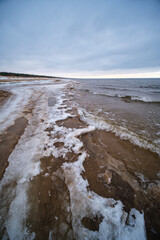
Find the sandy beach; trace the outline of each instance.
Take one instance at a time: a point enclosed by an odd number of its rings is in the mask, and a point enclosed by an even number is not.
[[[80,93],[77,89],[77,81],[62,79],[35,79],[30,80],[24,79],[15,82],[11,87],[10,80],[0,86],[1,115],[0,136],[0,239],[6,239],[79,239],[141,239],[158,240],[160,236],[160,185],[155,180],[160,169],[159,162],[160,158],[158,153],[135,145],[128,140],[122,140],[112,132],[97,128],[94,124],[87,121],[81,111],[81,102],[89,104],[90,97],[81,99]],[[142,181],[137,173],[141,173],[148,179],[149,183]]]

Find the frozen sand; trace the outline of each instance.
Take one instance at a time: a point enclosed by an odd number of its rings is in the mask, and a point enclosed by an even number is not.
[[[17,118],[24,117],[28,120],[28,125],[23,127],[25,130],[8,159],[9,164],[1,181],[0,187],[1,195],[1,237],[12,239],[106,239],[146,239],[144,216],[142,211],[144,206],[140,206],[143,195],[143,189],[133,176],[128,172],[124,163],[117,161],[107,153],[104,142],[94,144],[93,133],[97,139],[100,133],[96,130],[96,125],[85,122],[82,116],[78,114],[78,106],[74,101],[74,82],[64,80],[58,83],[52,80],[52,83],[43,84],[22,84],[3,87],[15,94],[15,98],[11,101],[5,102],[11,107],[7,111],[2,112],[1,122],[3,137],[5,131],[9,128],[11,124],[15,124]],[[9,119],[12,114],[12,120]],[[105,134],[104,139],[108,136]],[[84,142],[87,141],[88,145]]]

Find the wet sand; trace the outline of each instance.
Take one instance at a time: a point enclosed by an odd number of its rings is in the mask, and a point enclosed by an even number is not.
[[[148,182],[146,184],[140,181],[135,174],[136,170],[144,173],[143,169],[146,170],[146,175],[151,181],[155,179],[155,175],[159,166],[159,157],[155,154],[148,151],[148,160],[144,156],[144,150],[146,157],[146,152],[147,151],[132,145],[129,141],[121,141],[112,134],[97,130],[90,133],[85,134],[79,137],[83,143],[84,149],[88,154],[88,156],[84,163],[84,168],[85,170],[82,175],[89,183],[88,191],[92,191],[105,198],[112,198],[116,200],[121,200],[124,205],[124,210],[128,212],[133,208],[135,208],[141,212],[144,211],[144,215],[148,239],[159,239],[160,213],[160,194],[158,185],[147,187]],[[70,205],[70,199],[69,192],[64,179],[62,165],[65,161],[70,162],[77,161],[77,156],[73,153],[69,153],[65,159],[61,158],[55,158],[52,156],[41,159],[41,166],[43,170],[42,174],[38,175],[33,181],[29,191],[30,193],[32,205],[31,205],[29,221],[32,226],[31,230],[36,232],[37,239],[46,239],[50,229],[54,229],[52,233],[55,239],[74,239],[71,221],[71,211],[67,211]],[[72,114],[77,115],[73,118],[68,118],[65,120],[57,122],[58,126],[63,126],[67,128],[81,128],[85,127],[85,123],[81,121],[76,109],[72,109]],[[98,231],[102,216],[97,216],[94,218],[83,218],[82,223],[87,229],[94,231]],[[152,169],[149,165],[151,158],[156,169]],[[56,142],[55,147],[60,148],[64,143]],[[134,162],[130,160],[134,157],[137,161]],[[158,234],[154,234],[153,229],[154,228]],[[50,133],[51,129],[47,129],[48,133]],[[51,181],[50,174],[52,174],[52,179]]]
[[[6,102],[7,100],[11,95],[11,93],[3,90],[0,90],[0,106],[4,104],[5,100]]]
[[[31,233],[35,233],[35,239],[39,240],[48,239],[77,239],[73,225],[73,215],[71,203],[73,201],[70,190],[70,186],[76,186],[76,180],[72,178],[64,167],[64,163],[76,163],[82,151],[85,151],[87,155],[83,163],[84,170],[81,174],[84,180],[87,180],[89,184],[87,188],[88,192],[88,200],[92,199],[91,191],[105,198],[112,198],[115,200],[120,200],[123,204],[124,211],[129,213],[133,207],[141,212],[144,212],[144,216],[147,235],[148,240],[158,240],[160,237],[160,190],[156,180],[158,180],[157,175],[160,169],[159,164],[159,156],[156,154],[138,147],[132,144],[128,141],[121,140],[113,134],[100,130],[95,130],[90,132],[81,134],[75,137],[83,143],[80,151],[75,152],[73,147],[64,156],[56,157],[51,154],[48,156],[40,156],[40,162],[41,172],[30,180],[27,192],[29,208],[26,220],[26,225]],[[28,114],[34,117],[34,107],[36,102],[28,104],[23,112],[24,116],[15,120],[15,124],[7,129],[0,137],[0,145],[1,159],[0,163],[1,171],[1,179],[8,164],[7,159],[14,149],[20,138],[23,134],[28,123]],[[81,118],[77,111],[77,107],[73,106],[74,100],[74,94],[71,98],[70,93],[76,94],[75,90],[68,87],[63,99],[67,99],[62,103],[66,105],[58,108],[66,109],[66,113],[70,113],[72,116],[65,119],[56,121],[56,126],[71,130],[88,128],[88,126]],[[83,227],[94,232],[99,231],[99,226],[104,218],[102,214],[97,214],[94,216],[86,216],[81,219]],[[54,147],[59,150],[64,148],[65,142],[61,141],[62,136],[57,132],[54,136]],[[55,106],[56,100],[54,96],[48,97],[48,107]],[[52,128],[46,128],[45,131],[49,138],[53,138],[53,131],[55,126]],[[33,124],[38,126],[38,121],[43,124],[44,119],[36,119]],[[147,180],[145,182],[138,173],[142,173]],[[43,151],[47,151],[47,146],[45,146]],[[128,224],[128,217],[125,223]],[[2,237],[4,232],[0,232]],[[67,110],[70,106],[72,108]],[[7,93],[2,94],[7,95]]]
[[[159,220],[160,212],[160,197],[159,186],[155,184],[154,186],[147,186],[148,182],[144,184],[135,174],[137,171],[142,172],[146,176],[150,177],[152,183],[152,178],[154,178],[155,173],[159,167],[159,160],[157,154],[148,153],[148,162],[144,157],[144,150],[137,147],[135,152],[134,150],[135,146],[131,147],[129,142],[115,140],[116,137],[109,133],[106,133],[102,131],[96,131],[82,137],[84,145],[89,153],[89,157],[84,163],[85,172],[83,176],[88,180],[89,184],[89,189],[95,192],[99,195],[108,198],[113,198],[116,200],[121,200],[124,205],[124,208],[127,212],[131,210],[131,208],[135,208],[140,211],[144,211],[144,216],[145,220],[148,239],[156,239],[160,238],[152,233],[152,226],[159,234],[160,218]],[[130,160],[129,156],[134,152],[134,156],[137,161],[137,163]],[[154,161],[153,165],[156,169],[152,169],[152,164],[149,165],[151,159]],[[139,159],[137,159],[137,154]],[[101,140],[99,143],[99,139]]]
[[[9,127],[3,135],[0,135],[0,172],[0,181],[2,178],[6,168],[8,165],[8,161],[7,161],[10,154],[11,154],[15,147],[18,142],[18,141],[23,134],[26,126],[27,126],[27,119],[23,117],[16,119],[15,124]]]

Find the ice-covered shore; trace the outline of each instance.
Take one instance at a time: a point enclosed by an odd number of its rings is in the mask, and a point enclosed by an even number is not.
[[[55,235],[62,239],[127,239],[146,239],[145,226],[143,214],[133,208],[128,214],[125,210],[121,200],[116,201],[111,198],[105,198],[88,189],[89,182],[81,176],[85,170],[83,164],[89,156],[80,137],[95,130],[95,126],[86,123],[78,128],[72,127],[68,128],[58,123],[66,121],[64,120],[75,118],[74,109],[77,107],[73,100],[73,93],[69,93],[75,82],[64,80],[58,83],[53,80],[40,84],[36,82],[33,84],[21,83],[10,84],[2,86],[5,90],[12,92],[12,96],[1,109],[1,133],[3,134],[10,125],[13,125],[16,119],[23,116],[27,118],[28,124],[23,134],[8,159],[9,164],[0,183],[0,217],[1,226],[0,229],[2,239],[36,239],[38,226],[34,231],[33,226],[32,217],[28,218],[28,214],[32,215],[30,203],[30,185],[44,171],[41,159],[49,157],[53,158],[51,162],[62,160],[62,164],[56,169],[52,168],[52,164],[47,166],[53,170],[45,173],[45,177],[51,179],[53,186],[55,183],[54,179],[55,171],[59,178],[62,178],[67,188],[68,199],[68,205],[59,210],[60,219],[56,216],[56,206],[51,206],[55,211],[53,218],[59,221],[60,226],[65,225],[67,229],[54,229],[54,223],[48,234],[49,239],[54,239]],[[96,218],[99,226],[96,230],[92,230],[84,226],[81,221],[85,218],[92,219]],[[64,212],[70,214],[70,219],[63,223],[63,216]],[[55,198],[54,193],[49,192],[45,199]],[[32,111],[26,114],[28,106],[32,105]],[[39,198],[39,202],[35,203],[36,205],[40,204],[41,198]],[[59,147],[55,146],[58,143],[62,145]],[[57,172],[61,170],[61,175]],[[37,219],[35,215],[33,219]],[[73,161],[69,156],[72,156]],[[45,232],[45,229],[40,230]]]

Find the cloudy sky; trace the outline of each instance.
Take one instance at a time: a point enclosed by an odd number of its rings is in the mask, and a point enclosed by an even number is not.
[[[58,76],[91,77],[124,76],[160,76],[160,0],[57,0],[0,0],[0,71],[19,72],[45,74]]]

